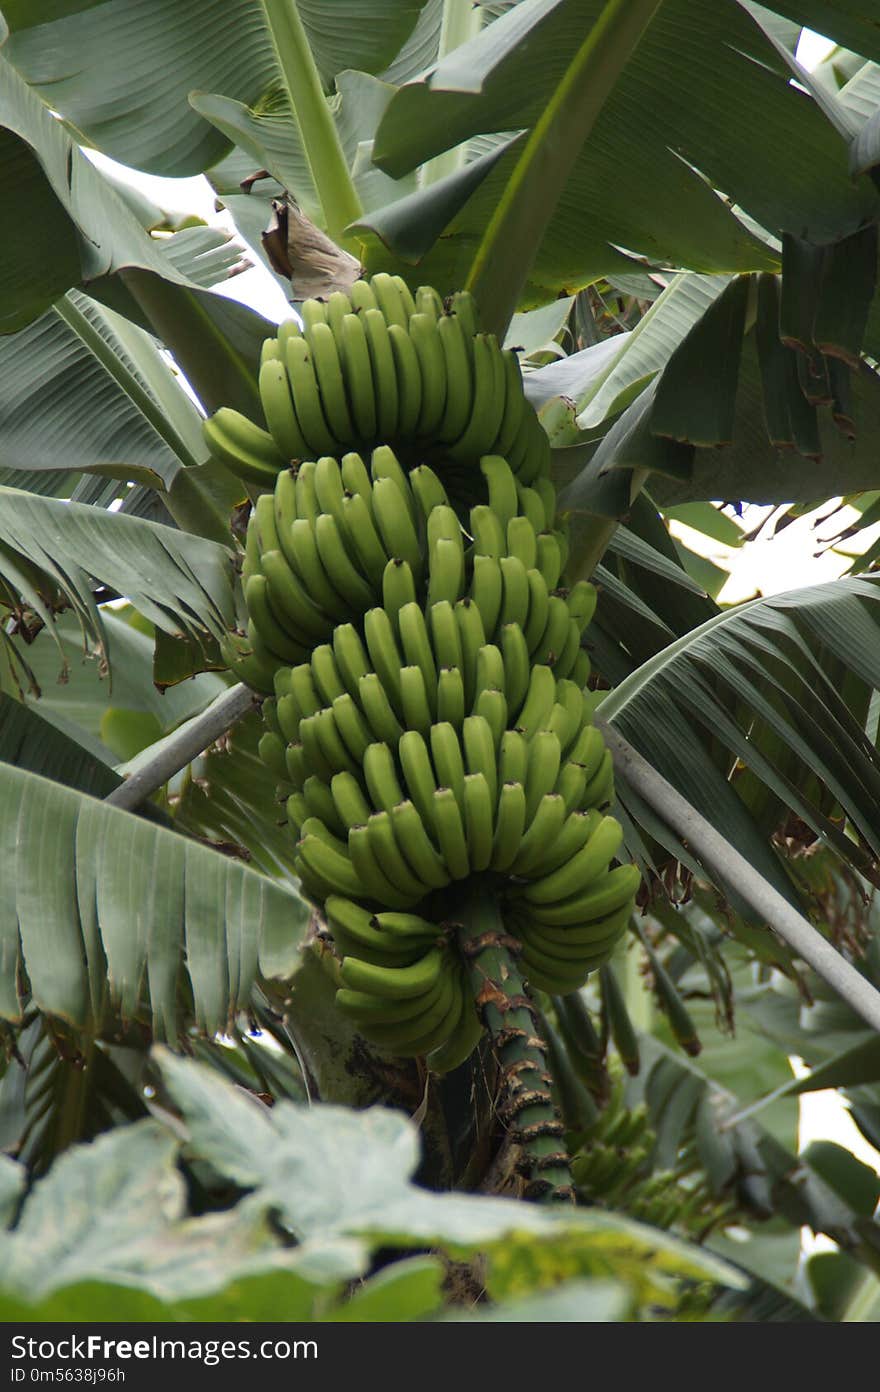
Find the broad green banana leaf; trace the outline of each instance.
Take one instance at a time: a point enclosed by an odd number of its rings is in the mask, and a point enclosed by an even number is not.
[[[813,100],[790,84],[790,69],[752,15],[733,0],[665,0],[626,69],[578,160],[532,271],[533,286],[554,293],[587,283],[622,266],[621,245],[656,263],[666,261],[700,271],[772,268],[776,253],[752,235],[712,190],[718,189],[772,234],[787,229],[823,242],[854,232],[877,208],[877,194],[869,180],[851,181],[846,145]],[[396,178],[433,156],[480,133],[531,127],[545,106],[578,42],[602,9],[599,0],[523,0],[465,46],[431,67],[418,81],[405,85],[391,103],[375,139],[374,160]],[[493,172],[419,267],[420,277],[443,284],[460,274],[469,238],[486,223],[509,170],[510,155]],[[382,210],[369,219],[379,237],[385,236]]]
[[[208,451],[202,440],[200,417],[191,398],[181,389],[149,334],[75,289],[70,291],[41,317],[17,333],[0,338],[0,460],[5,470],[56,471],[61,461],[69,472],[94,471],[129,480],[143,479],[166,491],[183,465],[205,461]]]
[[[37,692],[25,695],[28,708],[108,765],[116,764],[119,756],[102,740],[108,724],[117,713],[137,719],[159,736],[169,733],[184,721],[204,710],[226,687],[225,677],[209,671],[161,691],[153,682],[154,637],[129,620],[137,619],[134,610],[103,607],[100,616],[112,660],[108,663],[101,647],[94,643],[84,645],[81,628],[71,613],[61,614],[54,624],[54,634],[43,628],[23,651],[35,680]],[[68,778],[49,772],[66,783]],[[63,654],[54,640],[59,638]]]
[[[0,835],[6,862],[0,917],[4,969],[0,982],[0,1018],[14,1025],[31,1009],[87,1035],[141,1020],[157,1035],[173,1040],[192,1022],[209,1035],[225,1031],[240,1011],[247,1010],[257,975],[286,979],[295,972],[309,908],[294,893],[228,856],[25,770],[0,763]]]
[[[0,331],[11,334],[36,319],[70,287],[84,286],[122,312],[160,333],[209,409],[224,403],[259,412],[254,376],[260,343],[271,327],[251,310],[203,288],[180,270],[141,224],[128,203],[82,152],[66,129],[9,62],[0,31],[0,186],[6,190],[0,204],[0,227],[5,253],[1,283],[3,308]],[[123,63],[114,72],[127,71]]]

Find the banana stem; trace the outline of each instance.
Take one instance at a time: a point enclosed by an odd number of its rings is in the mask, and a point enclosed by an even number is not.
[[[573,1202],[569,1157],[563,1145],[563,1128],[551,1095],[546,1042],[537,1035],[535,1009],[527,994],[517,961],[519,942],[506,933],[500,912],[496,887],[489,881],[473,883],[459,911],[459,944],[469,968],[476,1006],[496,1052],[501,1078],[498,1114],[522,1152],[521,1169],[527,1180],[526,1197],[544,1202]]]
[[[257,697],[240,682],[213,701],[207,709],[160,742],[158,746],[130,776],[104,799],[107,804],[132,812],[172,777],[183,769],[225,733],[255,706]]]
[[[333,116],[324,93],[316,63],[295,0],[262,0],[262,5],[293,114],[298,125],[313,181],[321,203],[328,235],[337,243],[345,245],[345,228],[362,216],[363,208],[352,179]]]

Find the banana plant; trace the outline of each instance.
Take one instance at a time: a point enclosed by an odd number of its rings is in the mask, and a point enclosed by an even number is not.
[[[257,1204],[232,1207],[224,1236],[242,1318],[272,1270],[312,1319],[334,1309],[379,1244],[490,1253],[490,1296],[501,1319],[514,1292],[502,1256],[513,1218],[452,1193],[433,1210],[407,1184],[410,1171],[432,1189],[518,1192],[510,1150],[497,1142],[498,1060],[485,1050],[439,1083],[418,1063],[370,1046],[333,1006],[337,964],[325,925],[310,907],[256,710],[218,734],[215,713],[234,684],[224,640],[247,623],[241,545],[259,486],[244,483],[209,450],[202,419],[231,408],[267,428],[258,370],[275,325],[223,292],[244,257],[263,264],[295,306],[383,270],[440,292],[473,291],[485,325],[519,354],[525,389],[546,431],[570,547],[568,578],[593,577],[601,596],[586,638],[596,710],[875,986],[879,664],[871,555],[859,576],[726,609],[706,568],[671,540],[668,517],[697,507],[708,528],[728,522],[711,500],[814,504],[862,497],[869,525],[880,409],[876,370],[878,31],[855,0],[776,0],[773,10],[741,0],[370,1],[356,13],[329,0],[166,1],[6,0],[0,6],[0,202],[5,247],[0,348],[0,835],[7,854],[0,918],[0,1021],[9,1049],[0,1087],[1,1144],[40,1182],[20,1215],[16,1263],[0,1301],[60,1319],[77,1281],[125,1282],[134,1309],[201,1317],[221,1295],[193,1266],[165,1286],[146,1259],[138,1280],[109,1258],[29,1280],[26,1236],[42,1204],[63,1203],[63,1164],[89,1165],[75,1143],[96,1138],[140,1190],[139,1146],[175,1164],[175,1144],[147,1114],[154,1094],[205,1133],[206,1166],[181,1157],[203,1211],[228,1208],[228,1184],[273,1198],[272,1147],[355,1146],[377,1103],[419,1114],[425,1146],[387,1196],[378,1184],[371,1242],[345,1208],[335,1231],[362,1245],[315,1280],[279,1258]],[[674,1279],[712,1283],[711,1317],[856,1319],[871,1309],[880,1248],[866,1176],[835,1152],[797,1157],[787,1056],[798,1053],[827,1085],[845,1088],[865,1134],[877,1142],[875,1043],[857,1019],[842,1020],[840,1046],[816,1048],[806,1020],[826,989],[707,859],[622,779],[614,811],[644,883],[629,935],[583,993],[536,998],[578,1193],[609,1218],[545,1236],[537,1213],[516,1218],[523,1263],[540,1243],[567,1319],[602,1263],[563,1255],[604,1241],[619,1286],[594,1318],[637,1318],[659,1305],[687,1319],[687,1304],[657,1294]],[[87,157],[87,147],[148,174],[206,175],[237,229],[234,243],[143,206]],[[318,1166],[303,1188],[325,1193],[319,1221],[307,1232],[298,1189],[284,1218],[304,1244],[330,1242],[336,1190]],[[418,1277],[405,1255],[389,1268],[418,1319],[441,1309],[435,1262]],[[794,1247],[804,1222],[836,1241],[840,1263],[798,1279]],[[811,77],[795,58],[802,25],[830,33],[845,57]],[[260,1155],[241,1088],[287,1107]],[[673,1233],[654,1284],[636,1268],[659,1226]],[[829,912],[828,879],[849,889],[852,926],[842,938]],[[190,1261],[182,1201],[160,1240]],[[367,1280],[346,1317],[386,1308]],[[376,1162],[386,1165],[395,1140],[377,1112]],[[138,99],[119,100],[120,70]],[[161,1042],[201,1061],[177,1062]],[[751,1234],[738,1252],[728,1228]]]

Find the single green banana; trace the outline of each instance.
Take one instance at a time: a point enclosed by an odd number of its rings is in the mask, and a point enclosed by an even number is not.
[[[465,766],[469,773],[482,773],[486,780],[494,807],[498,792],[498,775],[495,742],[492,730],[485,718],[476,714],[465,718],[462,729],[462,741]]]
[[[270,730],[265,730],[258,742],[258,753],[260,758],[274,776],[281,781],[286,781],[287,777],[285,754],[286,745],[280,735]]]
[[[396,439],[399,434],[399,392],[393,348],[384,316],[377,308],[368,309],[360,316],[365,331],[372,373],[377,432],[379,439]]]
[[[332,640],[337,667],[347,690],[356,700],[360,699],[360,679],[373,670],[359,633],[352,623],[338,624],[334,629]]]
[[[536,732],[529,744],[527,773],[525,783],[527,802],[527,822],[531,824],[539,804],[545,795],[553,791],[559,773],[561,757],[561,749],[558,737],[551,730],[542,730]]]
[[[547,517],[543,501],[540,492],[534,488],[526,486],[519,480],[515,478],[514,483],[516,488],[518,500],[518,511],[528,520],[536,535],[544,533],[550,524]],[[552,584],[548,581],[549,588],[555,587],[556,579]]]
[[[295,489],[295,495],[297,518],[301,518],[309,522],[313,526],[320,510],[317,500],[314,477],[316,466],[315,460],[302,462],[296,472]]]
[[[464,812],[466,836],[471,869],[476,872],[483,871],[490,865],[493,849],[494,815],[494,800],[490,794],[488,782],[482,773],[466,775],[464,781]]]
[[[376,302],[389,326],[396,325],[404,331],[408,329],[409,315],[398,285],[398,277],[379,271],[371,277],[370,283]]]
[[[472,714],[483,718],[489,727],[497,751],[504,733],[506,732],[508,720],[508,707],[503,691],[495,688],[485,688],[479,694],[473,708]]]
[[[532,410],[526,403],[523,391],[522,378],[517,354],[512,350],[502,350],[505,381],[505,397],[502,418],[494,451],[509,461],[510,451],[521,432],[525,410]]]
[[[294,408],[286,366],[276,357],[263,362],[259,372],[259,390],[263,409],[270,432],[280,452],[288,463],[309,457],[309,448],[298,422]]]
[[[533,568],[526,571],[529,587],[529,613],[524,628],[524,635],[530,654],[533,654],[543,638],[550,613],[550,597],[544,578],[537,569]]]
[[[512,556],[502,556],[499,561],[502,578],[502,601],[498,622],[501,627],[512,623],[524,629],[528,615],[530,597],[528,576],[525,568],[517,558]]]
[[[470,708],[473,704],[475,691],[477,656],[480,649],[486,642],[486,637],[479,608],[469,597],[465,597],[455,605],[455,613],[460,632],[462,652],[462,674],[464,683],[466,704]]]
[[[346,987],[393,1000],[406,1000],[425,994],[436,981],[443,971],[446,961],[445,955],[437,948],[430,948],[421,959],[410,967],[397,969],[379,968],[353,958],[343,960],[341,971],[342,979]]]
[[[400,640],[407,663],[419,667],[423,675],[426,696],[433,717],[436,713],[437,691],[438,676],[431,643],[423,611],[417,603],[413,602],[403,606],[398,613]]]
[[[527,572],[537,567],[537,538],[535,530],[528,518],[524,516],[516,516],[507,524],[506,535],[506,553],[517,557]]]
[[[462,664],[462,652],[460,632],[452,602],[448,601],[440,601],[429,606],[428,613],[434,657],[438,668],[449,667],[460,668]]]
[[[303,327],[303,333],[305,337],[316,324],[327,325],[327,311],[325,303],[317,298],[307,298],[300,304],[299,312]]]
[[[416,588],[411,569],[407,562],[397,557],[388,561],[383,573],[382,582],[382,603],[393,624],[397,627],[399,610],[405,605],[416,602]]]
[[[346,771],[333,775],[329,787],[338,819],[347,830],[354,826],[365,825],[372,810],[366,800],[359,779]]]
[[[438,675],[437,696],[437,722],[448,722],[456,729],[460,729],[465,717],[465,692],[461,670],[457,667],[442,667]]]
[[[410,897],[415,902],[425,897],[431,888],[413,872],[398,842],[390,814],[384,810],[372,815],[367,824],[370,845],[380,868],[400,894]]]
[[[333,424],[333,431],[340,440],[352,440],[355,435],[355,424],[348,407],[348,395],[345,389],[345,377],[335,334],[328,323],[314,324],[305,334],[312,352],[312,360],[325,419]]]
[[[350,286],[348,291],[353,310],[358,313],[364,314],[369,310],[378,310],[379,306],[376,296],[368,280],[361,278],[356,281]]]
[[[365,611],[374,603],[375,597],[368,583],[356,569],[349,557],[346,544],[335,518],[331,514],[321,513],[315,522],[315,537],[318,551],[330,582],[349,604],[352,612],[359,613]]]
[[[342,854],[317,835],[307,834],[298,841],[296,855],[297,865],[301,864],[311,873],[335,887],[337,892],[350,897],[358,897],[361,892],[361,887],[349,856]],[[303,825],[304,829],[314,819],[309,819]]]
[[[501,567],[499,561],[487,555],[478,554],[473,557],[473,567],[470,596],[479,609],[482,617],[484,630],[489,637],[495,634],[502,606],[503,590],[503,583]]]
[[[326,303],[326,319],[338,342],[341,334],[342,319],[353,312],[351,301],[347,295],[340,291],[334,291],[329,296]]]
[[[444,414],[438,429],[438,438],[444,442],[451,443],[462,435],[470,419],[473,406],[474,385],[467,342],[459,318],[454,315],[444,315],[438,320],[437,333],[444,355],[447,386]]]
[[[494,334],[477,334],[472,340],[473,406],[467,425],[459,438],[446,446],[451,459],[470,460],[494,451],[503,417],[506,391],[504,364]]]
[[[425,523],[433,509],[438,506],[448,506],[449,500],[445,487],[436,473],[427,464],[420,464],[410,471],[409,483],[423,519]]]
[[[524,832],[526,809],[524,788],[520,782],[506,782],[501,785],[498,801],[490,863],[492,869],[499,872],[507,871],[512,866],[520,847]]]
[[[415,526],[396,482],[391,477],[378,477],[374,483],[373,496],[373,508],[376,525],[387,555],[407,561],[417,581],[421,581],[424,563],[422,549]]]
[[[549,590],[553,591],[558,585],[562,571],[562,552],[558,541],[554,533],[546,531],[538,531],[536,539],[536,566],[540,571]]]
[[[408,332],[397,323],[390,323],[388,332],[394,358],[398,392],[398,437],[405,441],[414,438],[417,432],[422,403],[422,383],[419,359]]]
[[[488,505],[480,504],[471,508],[469,516],[470,522],[470,532],[474,540],[473,546],[474,554],[490,556],[499,561],[507,552],[505,532],[500,519]]]
[[[401,689],[404,723],[407,728],[418,731],[425,739],[430,735],[432,716],[422,670],[418,666],[408,665],[401,669]]]
[[[530,739],[538,729],[545,728],[555,703],[556,683],[552,670],[548,667],[539,665],[531,668],[528,691],[522,706],[516,718],[518,728]]]
[[[413,730],[406,730],[398,745],[398,755],[409,797],[416,807],[423,820],[427,833],[433,837],[436,833],[434,818],[434,795],[437,789],[435,776],[426,742],[421,734]],[[402,795],[395,801],[400,802],[404,800]]]
[[[434,792],[433,803],[434,824],[441,852],[451,875],[454,880],[466,878],[470,872],[468,847],[462,818],[453,789],[445,787],[437,787]]]
[[[437,321],[433,315],[415,312],[409,320],[408,331],[418,358],[421,375],[421,403],[416,432],[420,438],[431,438],[435,435],[444,415],[447,390],[446,369],[446,360],[437,330]]]
[[[565,821],[565,806],[561,797],[552,793],[546,795],[539,804],[534,817],[528,825],[511,868],[516,875],[527,875],[541,869],[544,857],[561,831]]]
[[[404,793],[398,778],[396,762],[390,748],[382,743],[377,742],[370,745],[363,756],[363,773],[369,795],[375,810],[390,810],[404,800]]]
[[[375,736],[359,707],[347,691],[333,699],[332,707],[334,720],[343,742],[353,761],[361,765],[366,748],[375,741]]]
[[[379,678],[398,719],[402,717],[400,670],[404,663],[390,618],[381,607],[369,609],[364,616],[364,635],[371,664]]]
[[[332,515],[341,529],[342,537],[347,541],[343,513],[344,488],[338,462],[334,457],[323,456],[315,462],[314,482],[317,500],[320,511]]]
[[[565,646],[568,637],[570,618],[565,601],[552,594],[548,600],[548,614],[544,632],[532,652],[532,661],[555,668],[557,659]]]
[[[554,664],[554,670],[559,679],[568,679],[572,672],[580,649],[581,637],[579,627],[575,620],[570,618],[568,631],[557,659]]]
[[[595,775],[587,784],[583,794],[582,804],[583,808],[602,806],[611,801],[613,794],[613,766],[610,751],[606,750]]]
[[[333,648],[328,642],[314,648],[311,655],[310,666],[315,687],[321,698],[322,704],[329,705],[346,690],[338,669]]]
[[[286,461],[269,433],[232,408],[222,407],[203,423],[203,435],[212,455],[231,470],[236,476],[259,487],[272,489],[279,471],[285,467]]]
[[[403,727],[398,720],[393,710],[380,680],[376,673],[370,672],[361,677],[359,684],[359,703],[372,732],[372,739],[395,748],[403,732]]]
[[[500,647],[504,664],[505,676],[505,692],[508,702],[509,716],[512,722],[516,723],[529,688],[530,674],[530,664],[528,650],[522,630],[518,624],[505,624],[500,631]]]
[[[588,626],[594,614],[598,597],[598,593],[595,586],[587,581],[580,580],[570,589],[567,599],[568,607],[573,618],[580,624],[581,633]]]
[[[337,455],[341,453],[340,443],[330,428],[325,414],[311,349],[305,338],[290,338],[286,346],[286,363],[295,412],[302,434],[309,448],[308,458],[316,459],[323,455]]]
[[[431,754],[438,785],[450,787],[453,791],[461,809],[464,810],[465,769],[461,746],[455,728],[447,721],[435,723],[430,729],[429,736]]]
[[[413,802],[407,799],[391,808],[391,815],[398,843],[401,847],[404,855],[415,874],[432,889],[444,888],[450,881],[450,875],[443,859],[425,828],[424,823]]]
[[[344,377],[344,385],[347,390],[347,402],[351,409],[347,419],[351,424],[351,430],[346,439],[356,438],[367,444],[376,439],[378,426],[378,384],[374,376],[372,357],[365,322],[356,314],[350,314],[343,317],[338,344],[338,353]],[[345,422],[345,415],[340,415],[339,422]],[[331,415],[331,419],[336,426],[337,417]]]

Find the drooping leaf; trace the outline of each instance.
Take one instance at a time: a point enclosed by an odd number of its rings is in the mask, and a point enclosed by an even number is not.
[[[92,635],[107,640],[88,577],[129,598],[142,615],[169,633],[186,633],[196,639],[201,631],[217,636],[234,618],[231,553],[214,542],[121,513],[40,497],[3,487],[0,491],[0,539],[14,556],[22,557],[50,576]],[[10,572],[10,564],[0,556],[0,575]],[[9,582],[16,588],[14,573]]]
[[[79,1029],[94,1031],[113,1018],[150,1022],[155,1033],[172,1039],[190,1016],[208,1033],[223,1031],[239,1009],[246,1009],[257,974],[286,977],[294,972],[308,911],[296,895],[237,862],[143,820],[10,765],[0,765],[0,838],[7,861],[0,912],[4,973],[0,981],[0,1015],[10,1021],[20,1020],[25,1002]],[[24,1000],[19,997],[19,980],[28,984]]]
[[[872,580],[843,580],[754,601],[724,612],[672,643],[623,680],[598,708],[603,719],[609,720],[782,892],[791,897],[791,886],[727,773],[736,757],[849,862],[869,871],[880,844],[880,825],[877,818],[880,760],[843,695],[835,664],[841,662],[857,681],[852,690],[866,694],[880,683],[880,670],[867,654],[876,652],[877,588]],[[843,835],[827,814],[839,802],[863,846]],[[761,731],[772,730],[782,742],[786,757],[762,752]],[[728,753],[726,770],[709,751],[709,740]],[[723,886],[737,904],[735,886]]]

